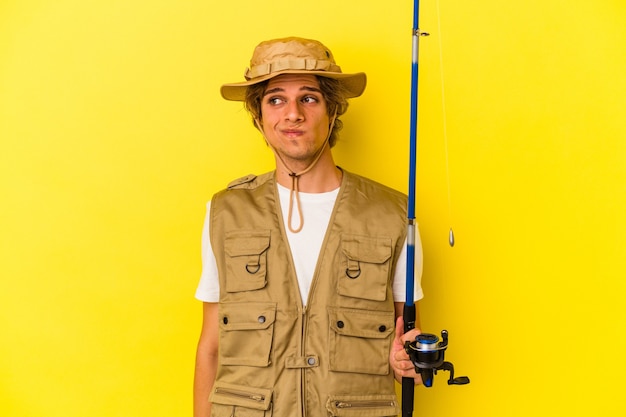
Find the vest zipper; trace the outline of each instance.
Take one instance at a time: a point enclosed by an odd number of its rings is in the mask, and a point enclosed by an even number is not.
[[[336,401],[334,406],[338,409],[355,408],[373,408],[394,407],[396,406],[395,401],[385,400],[354,400],[349,402],[345,401]]]
[[[306,390],[306,369],[300,369],[301,377],[301,399],[300,397],[301,405],[301,413],[302,417],[307,417],[306,403],[306,399],[304,398]],[[305,344],[306,340],[307,316],[307,310],[308,304],[303,306],[302,313],[302,325],[301,346],[301,350],[300,355],[304,356],[306,349]]]
[[[230,389],[221,387],[219,387],[214,390],[218,394],[250,400],[258,402],[262,402],[266,399],[264,395],[258,394],[237,390]]]

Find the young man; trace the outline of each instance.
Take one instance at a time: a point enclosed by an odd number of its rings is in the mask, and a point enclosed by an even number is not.
[[[224,85],[220,91],[226,100],[244,101],[256,125],[275,154],[276,170],[262,175],[241,178],[213,197],[208,209],[203,235],[203,270],[196,297],[203,302],[203,326],[198,346],[194,387],[194,416],[235,416],[314,417],[344,415],[392,416],[399,413],[393,378],[410,377],[421,382],[403,348],[404,341],[414,339],[419,329],[403,335],[401,317],[404,298],[407,200],[403,194],[335,166],[331,149],[343,124],[338,118],[347,110],[347,99],[362,95],[366,81],[365,73],[343,74],[329,49],[315,40],[286,38],[262,42],[255,50],[244,82]],[[421,299],[421,245],[416,240],[416,300]]]

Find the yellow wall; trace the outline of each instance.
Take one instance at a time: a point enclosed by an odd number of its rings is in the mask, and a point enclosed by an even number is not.
[[[151,1],[3,0],[0,7],[0,408],[6,417],[189,416],[194,349],[200,322],[200,304],[192,298],[199,273],[199,241],[205,201],[233,177],[271,168],[272,158],[239,105],[220,100],[219,84],[239,80],[254,45],[265,38],[293,35],[318,38],[330,45],[345,71],[365,70],[370,77],[366,94],[352,103],[342,141],[335,147],[338,164],[405,191],[406,185],[412,2],[306,1]],[[473,380],[466,387],[447,387],[445,374],[437,376],[434,389],[417,388],[418,416],[618,415],[624,409],[621,390],[625,364],[624,305],[626,258],[626,59],[626,8],[621,0],[440,1],[440,30],[435,0],[423,0],[421,27],[433,34],[421,42],[418,214],[425,250],[423,328],[428,331],[450,330],[451,344],[446,357]],[[439,43],[442,47],[451,207],[448,202]],[[448,227],[455,227],[456,247],[447,247]]]

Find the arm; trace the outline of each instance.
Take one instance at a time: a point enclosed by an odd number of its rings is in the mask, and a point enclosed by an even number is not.
[[[395,378],[400,383],[403,377],[413,378],[416,384],[422,384],[421,376],[415,372],[415,368],[410,360],[408,355],[404,349],[404,342],[413,340],[421,333],[420,329],[420,321],[418,303],[415,303],[415,328],[404,334],[404,324],[403,315],[404,303],[400,302],[395,303],[396,327],[396,334],[390,352],[389,361],[390,365],[394,372]]]
[[[193,394],[194,400],[194,417],[209,417],[211,410],[211,404],[208,400],[215,378],[217,368],[218,356],[218,303],[213,303],[203,302],[203,320],[201,333],[197,348],[196,359]]]

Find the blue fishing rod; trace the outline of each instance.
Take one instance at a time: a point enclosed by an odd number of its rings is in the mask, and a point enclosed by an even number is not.
[[[419,28],[419,0],[414,0],[412,39],[412,54],[410,124],[409,175],[407,218],[406,298],[403,312],[404,326],[405,333],[415,328],[416,316],[416,308],[414,300],[415,270],[415,245],[416,237],[415,216],[417,149],[418,82],[419,40],[420,36],[428,36],[427,32],[421,32]],[[433,383],[433,376],[440,370],[451,372],[447,385],[464,385],[470,382],[468,376],[454,377],[454,367],[452,363],[445,361],[444,355],[448,344],[448,333],[445,329],[441,331],[442,341],[435,334],[423,333],[418,336],[415,341],[405,343],[405,348],[416,370],[421,375],[424,387],[431,387]],[[402,377],[402,417],[412,417],[414,408],[415,383],[413,378]],[[449,244],[454,247],[454,235],[450,228]]]
[[[418,74],[419,40],[421,34],[419,28],[419,0],[414,0],[412,39],[412,54],[410,123],[409,175],[407,221],[407,235],[406,298],[403,312],[404,328],[405,333],[415,328],[416,310],[414,299],[415,264],[415,241],[416,237],[415,222],[415,207],[417,148],[417,117],[418,95]],[[414,406],[415,383],[413,378],[402,377],[402,417],[412,417]]]

